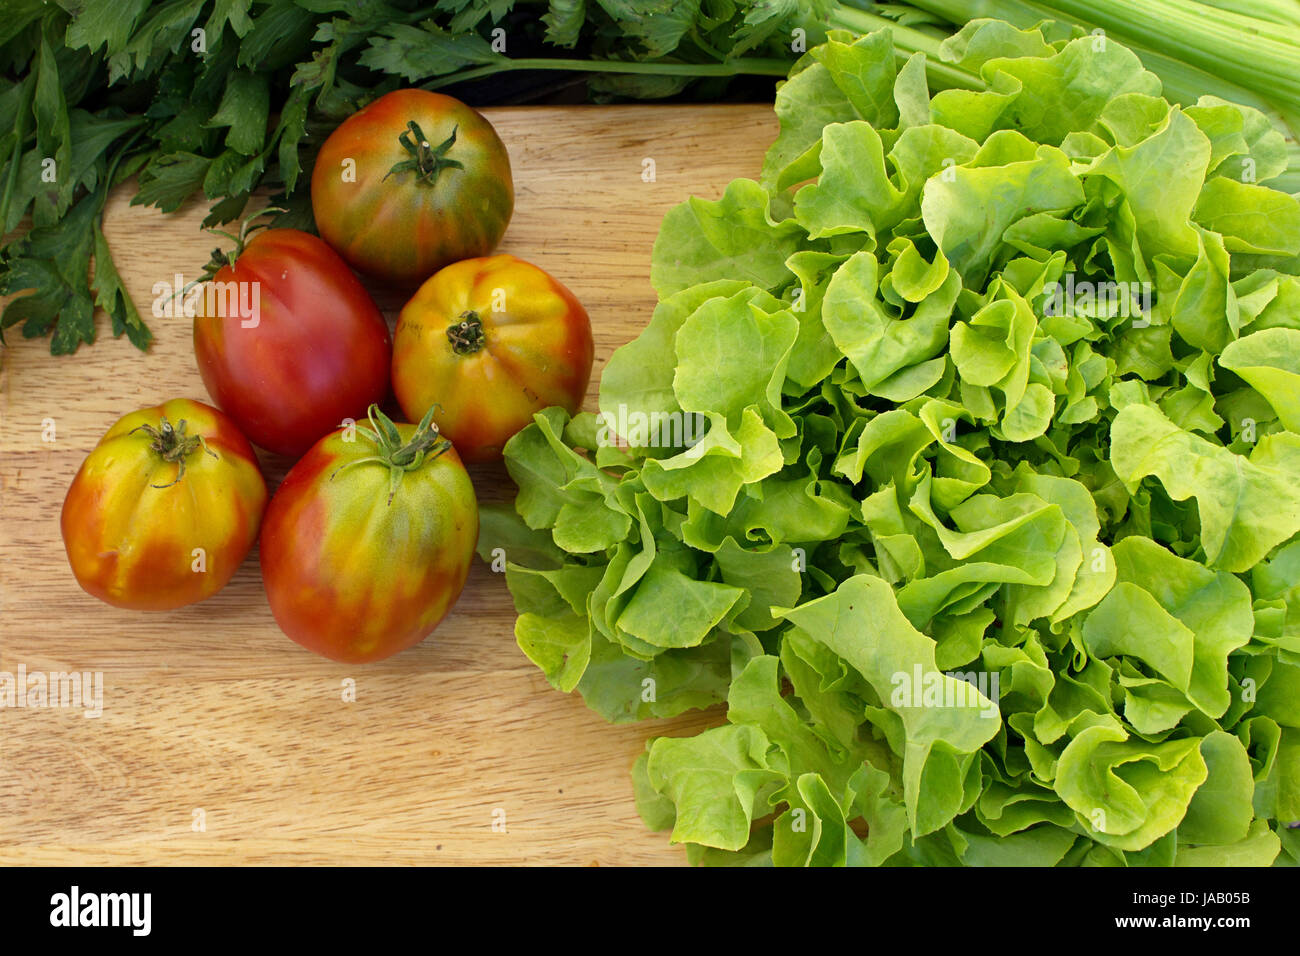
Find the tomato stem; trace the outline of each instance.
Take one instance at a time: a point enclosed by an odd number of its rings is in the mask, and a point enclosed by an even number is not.
[[[438,426],[433,421],[434,407],[430,407],[418,425],[410,441],[404,443],[396,426],[379,408],[378,404],[372,404],[368,410],[369,428],[362,427],[357,430],[376,444],[377,454],[349,462],[341,466],[330,475],[331,482],[337,474],[353,466],[370,463],[380,464],[389,468],[389,493],[387,501],[390,505],[405,473],[417,470],[427,462],[436,459],[452,447],[451,442],[440,436]]]
[[[198,447],[215,458],[220,457],[209,448],[201,435],[186,435],[187,421],[181,418],[174,427],[163,415],[157,427],[147,424],[143,424],[131,430],[130,434],[143,430],[151,439],[150,446],[165,462],[175,462],[179,464],[177,474],[173,481],[163,485],[154,484],[150,487],[163,489],[178,483],[184,476],[187,459]]]
[[[460,321],[447,326],[446,334],[454,352],[459,355],[470,355],[479,351],[485,346],[485,334],[480,316],[475,310],[468,310],[460,314]]]
[[[258,229],[270,227],[271,223],[267,222],[254,224],[253,220],[265,214],[267,210],[244,220],[237,236],[229,232],[211,227],[206,230],[214,235],[225,237],[235,243],[235,248],[229,251],[224,251],[219,247],[213,249],[210,259],[203,271],[202,278],[188,284],[180,292],[187,292],[192,287],[200,282],[213,280],[218,272],[227,265],[233,268],[238,258],[243,252],[250,233]]]
[[[389,176],[402,171],[412,171],[416,173],[417,182],[428,185],[433,185],[441,171],[446,168],[464,169],[463,164],[456,160],[446,158],[446,154],[456,141],[458,126],[454,127],[450,136],[435,148],[431,145],[414,119],[407,122],[407,128],[399,136],[399,142],[412,158],[395,163],[384,177],[385,181]]]

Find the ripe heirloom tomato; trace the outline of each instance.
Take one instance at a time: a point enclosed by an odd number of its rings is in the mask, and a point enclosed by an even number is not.
[[[394,424],[373,405],[368,424],[340,429],[320,440],[289,472],[268,506],[259,551],[264,583],[274,617],[286,635],[303,646],[336,661],[362,663],[386,658],[419,642],[430,634],[456,601],[466,580],[478,534],[478,512],[473,486],[455,450],[426,416],[418,425]]]
[[[113,425],[84,461],[67,493],[61,515],[61,530],[71,567],[80,585],[91,595],[118,607],[146,610],[171,609],[206,599],[226,585],[255,542],[268,493],[251,446],[230,419],[215,408],[193,400],[178,399],[128,414]]]
[[[294,229],[272,229],[256,233],[227,257],[214,253],[214,264],[224,261],[198,298],[193,334],[199,370],[211,397],[255,444],[279,454],[299,455],[346,418],[361,418],[370,404],[385,399],[392,342],[386,321],[366,290],[340,257],[319,238]],[[230,301],[241,302],[242,308],[231,308]]]
[[[452,441],[465,462],[499,460],[505,441],[532,421],[535,412],[557,404],[575,415],[585,396],[595,355],[589,317],[573,293],[544,271],[512,256],[504,254],[454,263],[431,277],[402,309],[395,332],[392,377],[395,395],[408,418],[419,418],[432,408],[442,434]]]
[[[416,89],[403,89],[382,96],[343,122],[325,141],[316,160],[310,189],[319,234],[356,269],[381,278],[414,286],[451,261],[489,254],[502,238],[513,211],[514,193],[508,154],[494,128],[481,114],[452,97]]]

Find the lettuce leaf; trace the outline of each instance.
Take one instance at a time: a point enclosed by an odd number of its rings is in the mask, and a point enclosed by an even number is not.
[[[835,32],[801,59],[775,100],[780,129],[758,181],[736,180],[717,201],[690,199],[664,217],[650,271],[661,300],[643,334],[613,354],[601,380],[598,417],[548,409],[506,445],[506,465],[520,489],[513,508],[486,508],[479,553],[500,560],[519,613],[517,643],[559,691],[576,692],[609,721],[648,719],[712,705],[726,722],[690,737],[652,739],[632,774],[644,821],[685,846],[691,863],[727,865],[1263,865],[1300,860],[1300,599],[1300,206],[1263,182],[1281,170],[1276,137],[1255,110],[1211,98],[1180,108],[1120,43],[978,19],[941,46],[948,62],[981,75],[986,89],[928,92],[923,58],[897,63],[887,31],[860,37]],[[1233,178],[1252,165],[1260,182]]]

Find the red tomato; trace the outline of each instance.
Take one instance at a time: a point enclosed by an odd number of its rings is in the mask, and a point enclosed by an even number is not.
[[[570,290],[539,268],[507,254],[453,263],[429,279],[401,311],[395,333],[392,376],[394,391],[405,414],[415,420],[432,408],[441,432],[453,442],[465,462],[499,460],[505,442],[544,408],[558,404],[574,415],[582,404],[591,374],[594,347],[588,315]]]
[[[187,399],[178,399],[128,414],[113,425],[85,460],[70,486],[61,513],[61,529],[68,558],[77,581],[88,593],[114,606],[145,610],[171,609],[208,598],[227,584],[255,541],[268,493],[251,446],[227,416],[207,405]]]
[[[259,551],[263,577],[272,612],[283,631],[294,641],[333,660],[356,664],[385,658],[417,643],[430,634],[455,602],[465,583],[478,534],[478,511],[472,484],[456,452],[427,418],[417,426],[393,423],[373,406],[369,424],[340,429],[320,440],[285,477],[267,510]]]
[[[339,256],[317,237],[294,229],[274,229],[256,233],[213,277],[198,300],[193,332],[199,370],[210,395],[254,443],[279,454],[299,455],[346,418],[361,418],[370,404],[385,399],[392,342],[386,322],[364,287]]]
[[[407,88],[380,97],[342,123],[323,144],[314,167],[311,186],[313,210],[320,235],[355,268],[383,279],[414,285],[453,261],[490,253],[502,238],[513,211],[514,193],[508,154],[493,127],[482,115],[450,96]]]

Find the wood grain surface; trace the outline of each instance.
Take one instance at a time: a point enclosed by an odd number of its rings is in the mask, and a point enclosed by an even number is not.
[[[102,671],[103,715],[88,719],[78,708],[0,709],[0,864],[682,864],[684,853],[644,827],[634,808],[628,769],[649,735],[691,733],[722,718],[717,710],[665,721],[609,726],[577,697],[553,691],[513,642],[514,611],[502,579],[478,561],[456,609],[424,644],[381,663],[349,667],[315,656],[282,636],[270,615],[253,553],[227,588],[207,602],[168,613],[128,612],[104,605],[79,589],[67,564],[58,528],[62,498],[83,458],[121,414],[174,397],[207,398],[192,355],[189,321],[150,318],[157,341],[147,356],[111,336],[100,314],[100,341],[70,357],[51,357],[46,340],[25,340],[13,329],[0,362],[0,672]],[[551,107],[486,110],[511,152],[517,195],[516,212],[501,248],[537,264],[570,286],[591,313],[597,363],[587,403],[593,409],[598,376],[611,352],[645,326],[655,301],[649,281],[650,250],[663,212],[692,194],[715,199],[736,176],[756,176],[776,127],[770,106]],[[217,241],[198,228],[207,208],[199,201],[170,216],[128,204],[129,190],[111,197],[104,228],[127,287],[147,319],[156,282],[195,277]],[[473,470],[481,500],[498,500],[513,493],[502,467]],[[291,462],[264,455],[268,481],[277,483]],[[401,298],[371,285],[392,322]],[[345,702],[343,687],[355,680],[355,702]],[[646,159],[654,160],[654,181],[643,178]]]

